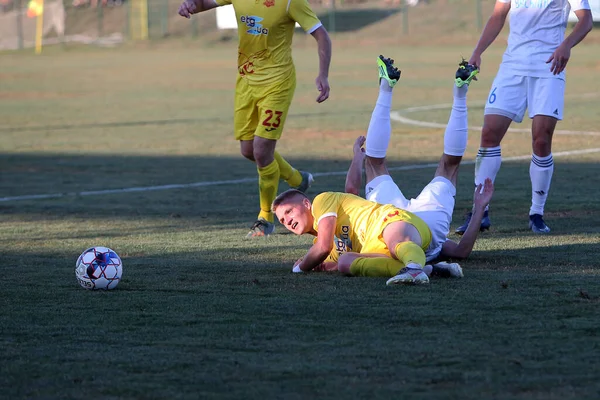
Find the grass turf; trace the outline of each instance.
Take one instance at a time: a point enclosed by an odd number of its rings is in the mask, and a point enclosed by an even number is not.
[[[526,229],[530,192],[527,159],[503,163],[491,212],[493,231],[481,235],[472,258],[464,263],[465,280],[435,280],[427,287],[385,287],[384,280],[340,277],[336,274],[291,275],[291,265],[308,247],[311,240],[281,233],[259,242],[243,238],[258,209],[256,182],[126,193],[107,193],[0,202],[0,342],[0,386],[6,398],[361,398],[365,397],[562,399],[596,397],[600,392],[598,351],[600,215],[593,183],[600,172],[600,152],[555,157],[556,168],[546,213],[553,234],[537,237]],[[256,170],[238,154],[238,144],[231,139],[235,44],[214,47],[168,41],[147,47],[126,46],[114,50],[48,48],[40,58],[24,53],[4,54],[0,85],[0,141],[1,198],[253,178]],[[461,54],[469,54],[470,46],[375,47],[336,47],[331,74],[332,98],[322,105],[315,104],[316,50],[311,38],[296,41],[298,88],[279,151],[297,167],[321,173],[311,193],[343,189],[343,173],[349,164],[353,139],[364,132],[377,94],[375,58],[381,53],[395,58],[403,71],[393,108],[413,120],[445,123],[449,109],[406,112],[409,107],[450,103],[453,73]],[[575,49],[569,68],[565,117],[559,130],[596,132],[600,119],[595,106],[600,89],[597,78],[599,46],[583,44]],[[124,261],[124,279],[113,292],[89,292],[77,287],[73,265],[80,252],[92,245],[110,246]],[[394,123],[389,163],[395,167],[438,162],[443,130]],[[486,52],[481,79],[469,90],[470,125],[482,124],[482,108],[503,48],[498,44]],[[597,134],[571,134],[556,134],[554,153],[597,148]],[[433,167],[393,172],[407,196],[415,195],[433,175]],[[461,168],[454,228],[471,202],[473,165]],[[503,157],[526,156],[531,152],[529,133],[511,132],[503,143]],[[473,160],[478,146],[478,131],[471,132],[465,161]]]

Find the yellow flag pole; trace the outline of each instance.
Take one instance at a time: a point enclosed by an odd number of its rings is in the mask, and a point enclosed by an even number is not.
[[[40,54],[42,50],[43,28],[43,12],[44,0],[37,0],[39,1],[41,6],[40,8],[42,11],[38,13],[36,23],[36,29],[35,48],[35,52],[36,54]]]

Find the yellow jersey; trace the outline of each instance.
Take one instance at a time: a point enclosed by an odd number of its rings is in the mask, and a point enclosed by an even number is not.
[[[345,252],[390,254],[382,238],[383,231],[390,222],[402,221],[412,224],[419,230],[423,240],[423,246],[427,247],[431,239],[431,233],[425,222],[414,214],[391,205],[384,205],[369,201],[352,194],[333,192],[325,192],[316,196],[312,204],[312,214],[314,218],[314,229],[318,231],[318,224],[324,218],[333,216],[337,218],[334,236],[334,248],[326,261],[337,261],[338,256]]]
[[[278,82],[294,76],[295,72],[292,57],[291,45],[296,22],[308,33],[312,33],[322,25],[306,0],[214,0],[218,6],[233,4],[238,26],[239,47],[238,54],[238,71],[241,77],[245,78],[249,84],[266,84]]]

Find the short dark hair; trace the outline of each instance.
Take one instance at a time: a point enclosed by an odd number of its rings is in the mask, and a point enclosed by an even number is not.
[[[273,212],[275,212],[277,208],[277,207],[297,196],[301,196],[304,199],[309,199],[306,195],[306,194],[299,190],[295,189],[287,189],[289,190],[285,191],[277,196],[273,202],[271,208]]]

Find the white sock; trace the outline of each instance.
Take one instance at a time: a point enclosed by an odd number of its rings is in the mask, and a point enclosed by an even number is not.
[[[475,186],[484,183],[486,178],[490,178],[494,182],[501,165],[502,158],[501,157],[501,146],[495,146],[497,147],[483,148],[481,146],[476,157],[475,172]],[[486,206],[487,211],[490,206]]]
[[[554,167],[552,154],[545,157],[539,157],[532,153],[532,157],[530,167],[530,176],[532,187],[532,204],[530,210],[529,215],[537,214],[544,215],[544,209],[551,183]]]
[[[459,88],[455,85],[454,84],[453,91],[453,95],[456,100],[456,98],[460,99],[464,99],[464,104],[466,107],[466,98],[468,89],[468,85],[463,85],[463,86]]]
[[[461,89],[454,86],[454,96],[452,108],[444,136],[444,153],[451,156],[463,156],[467,146],[468,136],[468,112],[466,102],[466,96],[468,88],[468,85],[464,85]]]
[[[367,156],[378,158],[385,158],[391,135],[391,124],[390,115],[392,100],[392,89],[386,81],[382,79],[380,83],[380,90],[376,104],[372,114],[366,137],[365,151]]]

